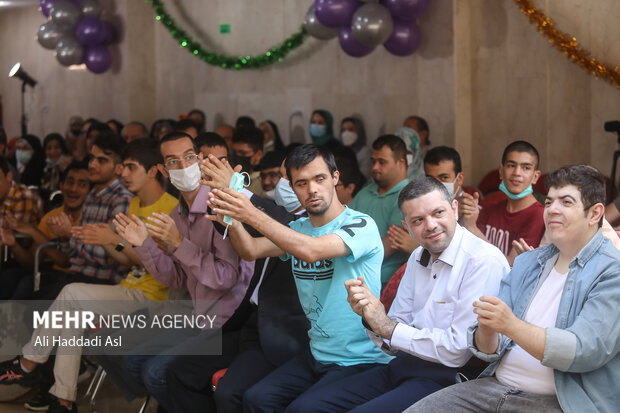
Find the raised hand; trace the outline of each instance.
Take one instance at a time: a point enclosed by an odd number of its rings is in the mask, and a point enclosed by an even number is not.
[[[232,176],[235,171],[226,160],[222,161],[212,155],[210,155],[199,163],[202,173],[201,184],[210,186],[211,188],[220,189],[229,187],[230,181]]]
[[[123,213],[119,213],[113,221],[115,226],[116,231],[121,237],[134,246],[142,246],[149,234],[145,225],[138,217],[133,214],[129,217]]]
[[[146,227],[150,232],[154,239],[159,240],[172,247],[177,248],[183,240],[183,237],[178,230],[174,221],[171,217],[165,214],[156,212],[147,218]]]
[[[46,218],[46,222],[50,231],[54,234],[54,236],[66,239],[70,238],[72,234],[72,223],[69,217],[66,213],[62,212],[60,214],[53,216],[49,216]]]
[[[92,245],[99,245],[116,244],[120,241],[119,237],[112,229],[108,223],[97,223],[95,224],[90,224],[80,227],[74,227],[72,231],[73,236],[81,241],[85,244]]]
[[[479,213],[479,193],[475,192],[473,196],[464,192],[458,204],[459,214],[462,223],[466,228],[470,228],[476,225]]]
[[[411,254],[419,245],[411,236],[407,230],[402,227],[393,225],[389,227],[387,232],[388,238],[391,244],[391,248],[403,251],[407,253],[407,254]]]
[[[229,188],[219,190],[214,188],[209,194],[209,200],[207,203],[214,213],[223,215],[227,215],[240,222],[247,223],[248,219],[250,213],[256,210],[254,206],[246,196]]]

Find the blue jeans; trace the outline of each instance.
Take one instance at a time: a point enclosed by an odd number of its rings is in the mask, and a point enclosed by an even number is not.
[[[127,377],[135,383],[142,385],[148,393],[152,395],[166,411],[172,411],[170,398],[168,394],[168,386],[166,376],[169,365],[179,356],[167,355],[130,355],[124,357],[123,369]]]
[[[555,395],[538,395],[529,393],[503,385],[494,377],[486,377],[481,379],[477,379],[451,386],[432,394],[416,403],[405,411],[405,413],[421,413],[466,412],[515,413],[561,413],[562,411]]]

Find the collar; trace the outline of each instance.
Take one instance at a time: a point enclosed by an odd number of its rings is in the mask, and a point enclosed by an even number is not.
[[[388,195],[392,194],[396,192],[399,192],[408,184],[409,180],[407,179],[403,179],[386,192],[382,194],[378,194],[378,188],[377,184],[373,182],[369,188],[372,193],[378,197],[384,197]]]
[[[93,195],[99,198],[103,197],[113,192],[118,188],[122,186],[121,185],[119,179],[117,178],[110,184],[97,193],[93,193]]]
[[[210,187],[206,185],[200,185],[198,193],[197,193],[191,208],[189,208],[185,200],[181,194],[179,200],[179,206],[181,215],[186,216],[190,214],[201,214],[203,215],[207,213],[207,205],[208,195],[211,191]]]
[[[463,229],[457,222],[455,229],[452,239],[450,243],[446,249],[442,252],[437,259],[453,267],[456,261],[457,256],[459,252],[462,238],[464,233]],[[423,249],[423,250],[418,261],[422,266],[427,267],[431,259],[431,254],[427,249]]]
[[[570,263],[576,262],[580,267],[584,267],[587,263],[594,255],[598,251],[605,239],[600,228],[592,238],[573,259]],[[544,265],[546,261],[553,257],[555,255],[559,253],[559,249],[553,244],[549,244],[539,248],[540,252],[538,253],[537,260],[540,265]]]

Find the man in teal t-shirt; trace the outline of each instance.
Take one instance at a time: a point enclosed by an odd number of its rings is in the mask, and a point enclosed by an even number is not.
[[[383,243],[384,251],[383,263],[381,269],[381,281],[384,286],[396,271],[408,259],[408,254],[397,249],[393,249],[387,235],[388,228],[393,225],[401,226],[402,215],[397,204],[399,193],[408,184],[407,175],[406,146],[400,138],[394,135],[385,135],[378,138],[373,142],[371,159],[372,165],[371,172],[374,182],[365,187],[356,195],[351,204],[351,208],[369,215],[375,220]]]
[[[364,371],[378,363],[387,363],[391,358],[382,352],[369,340],[360,318],[349,307],[344,281],[363,275],[366,284],[378,295],[380,290],[380,270],[383,254],[383,247],[375,222],[369,216],[347,208],[338,201],[335,189],[339,176],[333,156],[326,148],[314,145],[303,145],[290,152],[285,163],[291,186],[309,216],[290,223],[291,229],[280,224],[253,206],[244,195],[228,189],[212,191],[210,205],[220,220],[224,214],[235,218],[229,232],[233,245],[243,259],[250,260],[268,256],[281,256],[291,262],[301,304],[312,326],[309,331],[310,349],[281,366],[247,391],[244,396],[244,410],[249,411],[281,411],[306,390]],[[252,238],[240,223],[249,224],[266,237]]]

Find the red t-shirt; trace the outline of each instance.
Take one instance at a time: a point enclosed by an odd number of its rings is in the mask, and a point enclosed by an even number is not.
[[[539,202],[535,202],[527,208],[515,213],[509,213],[506,208],[507,206],[507,199],[495,204],[487,205],[481,210],[477,221],[477,225],[480,230],[492,244],[499,248],[507,256],[512,248],[512,241],[522,238],[532,247],[537,248],[544,233],[545,229],[543,219],[543,215],[544,207]]]

